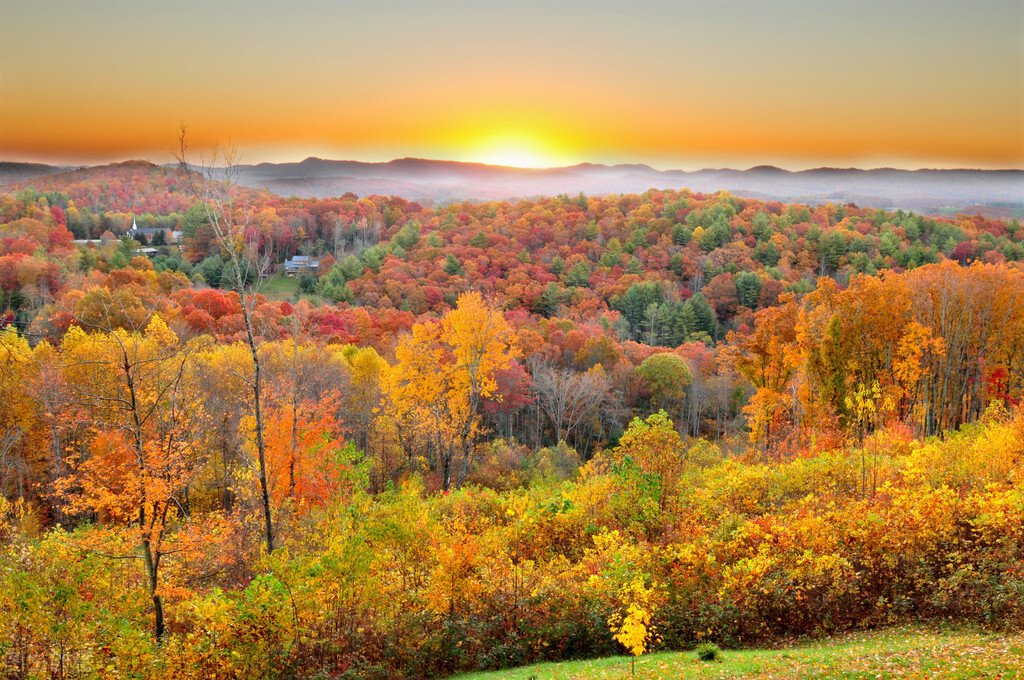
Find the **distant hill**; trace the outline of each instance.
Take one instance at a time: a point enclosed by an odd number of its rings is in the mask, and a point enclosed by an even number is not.
[[[0,185],[4,185],[42,176],[50,175],[62,172],[72,168],[53,166],[43,164],[0,161]]]
[[[68,194],[78,207],[86,207],[95,211],[122,211],[132,213],[150,213],[165,215],[174,212],[184,212],[194,201],[181,191],[176,170],[155,165],[147,161],[134,160],[113,164],[75,169],[56,168],[54,172],[3,183],[0,187],[0,191],[13,193],[25,188],[33,188],[39,191],[60,191]]]
[[[644,165],[614,165],[582,164],[563,168],[525,169],[480,164],[405,158],[384,163],[368,163],[310,158],[298,163],[252,165],[240,167],[240,182],[246,186],[268,189],[280,194],[322,198],[351,192],[361,195],[372,193],[438,201],[461,200],[496,200],[566,193],[577,194],[640,193],[649,189],[689,189],[705,193],[721,190],[783,202],[817,203],[854,203],[886,208],[899,207],[930,212],[966,206],[1024,204],[1024,171],[945,170],[847,169],[825,168],[794,172],[770,166],[760,166],[746,170],[720,169],[659,171]]]
[[[309,158],[297,163],[265,163],[239,166],[238,182],[244,186],[284,195],[315,198],[337,197],[349,192],[362,196],[377,194],[438,203],[471,200],[485,201],[584,193],[590,195],[641,193],[650,189],[687,189],[707,193],[726,190],[741,196],[799,204],[847,203],[889,209],[902,208],[926,214],[954,214],[962,211],[1006,218],[1024,216],[1024,170],[902,170],[883,168],[873,170],[825,168],[794,172],[771,166],[759,166],[748,169],[658,170],[642,164],[605,165],[586,163],[562,168],[530,169],[451,161],[406,158],[380,163]],[[149,174],[168,191],[174,191],[168,169],[142,161],[129,162],[76,170],[39,164],[0,162],[0,186],[9,191],[28,186],[48,190],[98,179],[123,181],[134,175]]]

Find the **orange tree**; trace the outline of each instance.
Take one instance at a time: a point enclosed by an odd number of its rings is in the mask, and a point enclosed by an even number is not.
[[[112,527],[127,526],[134,533],[145,568],[146,587],[153,604],[155,637],[162,637],[165,627],[161,577],[162,562],[167,555],[199,548],[191,536],[207,527],[192,517],[188,504],[188,489],[203,460],[203,437],[206,430],[205,413],[200,406],[192,360],[195,343],[183,344],[158,316],[151,317],[144,329],[87,332],[73,327],[62,341],[66,377],[91,421],[94,435],[86,448],[69,461],[70,473],[55,485],[69,512],[91,514]]]

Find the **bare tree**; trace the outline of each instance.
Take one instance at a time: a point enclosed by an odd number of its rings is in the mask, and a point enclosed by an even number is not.
[[[240,297],[246,342],[252,357],[252,374],[244,378],[252,391],[258,469],[264,518],[266,544],[268,553],[275,549],[273,523],[267,475],[266,450],[264,438],[262,367],[257,333],[254,328],[254,316],[259,288],[263,278],[269,271],[269,255],[260,252],[256,244],[246,242],[245,233],[251,211],[245,205],[236,205],[235,189],[238,170],[237,154],[230,148],[225,152],[221,166],[217,167],[215,156],[209,163],[191,164],[188,159],[187,126],[182,122],[179,132],[178,144],[175,154],[184,182],[184,189],[203,207],[214,232],[216,241],[228,265],[222,277],[222,287],[236,292]]]
[[[10,497],[15,495],[19,498],[24,498],[26,490],[26,480],[28,476],[28,467],[24,459],[16,449],[22,439],[24,433],[22,429],[15,425],[9,425],[0,430],[0,497]]]
[[[574,436],[579,438],[586,424],[599,415],[601,407],[609,403],[610,382],[603,371],[593,369],[584,373],[541,365],[533,369],[534,390],[540,406],[548,416],[559,440],[568,440]]]

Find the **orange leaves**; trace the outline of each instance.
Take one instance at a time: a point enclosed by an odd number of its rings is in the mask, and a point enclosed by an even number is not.
[[[792,295],[785,297],[778,306],[765,308],[756,312],[754,334],[744,337],[729,333],[730,353],[738,372],[749,380],[756,387],[778,392],[784,391],[799,364],[799,357],[795,346],[796,338],[797,305]]]
[[[90,443],[88,455],[79,462],[69,462],[76,474],[58,480],[55,485],[58,492],[66,498],[69,512],[74,513],[96,512],[104,523],[129,523],[138,512],[138,505],[144,482],[138,473],[138,462],[123,434],[119,432],[97,431]]]
[[[742,337],[730,332],[728,339],[730,346],[724,349],[724,354],[732,359],[737,371],[751,382],[757,391],[744,408],[751,430],[751,443],[764,440],[765,452],[770,448],[773,422],[777,421],[779,410],[793,402],[784,394],[801,363],[801,357],[797,343],[797,305],[792,295],[780,297],[780,305],[757,311],[753,335]]]
[[[743,412],[747,417],[750,430],[750,443],[755,444],[761,441],[767,442],[770,436],[773,424],[776,420],[780,411],[787,403],[784,395],[767,388],[759,388],[743,408]]]
[[[907,326],[897,348],[897,360],[894,365],[894,375],[905,394],[914,394],[923,376],[933,372],[945,354],[946,349],[944,338],[935,337],[931,328],[912,320]]]
[[[436,612],[453,614],[461,612],[472,603],[483,584],[476,578],[477,562],[482,558],[478,538],[467,531],[465,526],[458,522],[452,522],[445,527],[445,531],[436,535],[432,548],[433,557],[436,561],[431,578],[431,587],[427,595],[427,600]]]
[[[887,272],[880,277],[856,275],[844,291],[832,279],[819,279],[818,287],[798,305],[791,296],[778,307],[761,310],[757,314],[754,332],[747,336],[729,335],[730,345],[721,352],[758,391],[744,408],[752,431],[751,442],[764,440],[767,452],[778,415],[789,414],[797,432],[834,419],[860,437],[889,420],[913,423],[921,433],[933,434],[979,417],[991,398],[1013,403],[1024,387],[1021,376],[1024,347],[1024,274],[1003,265],[973,265],[965,268],[946,261],[903,273]],[[984,389],[987,380],[997,382],[996,389]]]
[[[349,462],[341,460],[343,445],[342,434],[335,413],[339,396],[333,392],[326,395],[317,403],[304,401],[293,410],[290,406],[282,404],[267,409],[264,425],[269,488],[273,500],[278,507],[288,498],[293,498],[300,504],[312,502],[323,504],[340,492],[345,484],[343,473]]]

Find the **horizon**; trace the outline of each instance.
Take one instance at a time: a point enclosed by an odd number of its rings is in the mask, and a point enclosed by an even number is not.
[[[790,173],[812,172],[818,170],[859,171],[867,172],[885,170],[892,170],[910,172],[931,171],[1024,172],[1024,163],[1022,167],[914,166],[884,165],[847,166],[825,165],[793,167],[774,163],[765,163],[692,167],[661,167],[641,161],[610,163],[582,161],[565,165],[543,166],[523,166],[444,158],[431,158],[420,156],[399,156],[384,160],[362,160],[354,158],[331,158],[311,154],[299,160],[259,161],[248,161],[244,158],[239,159],[238,165],[244,167],[257,167],[261,165],[299,165],[312,160],[333,163],[357,163],[367,165],[384,165],[401,161],[423,161],[437,163],[453,163],[506,169],[539,171],[569,169],[584,166],[604,167],[609,168],[640,166],[658,173],[684,172],[689,173],[734,171],[747,172],[760,169],[778,170]],[[35,165],[44,165],[70,171],[140,162],[160,167],[167,167],[177,165],[174,159],[163,162],[143,157],[134,157],[95,162],[59,162],[39,159],[19,160],[0,157],[0,163]],[[224,167],[218,163],[210,167]]]

